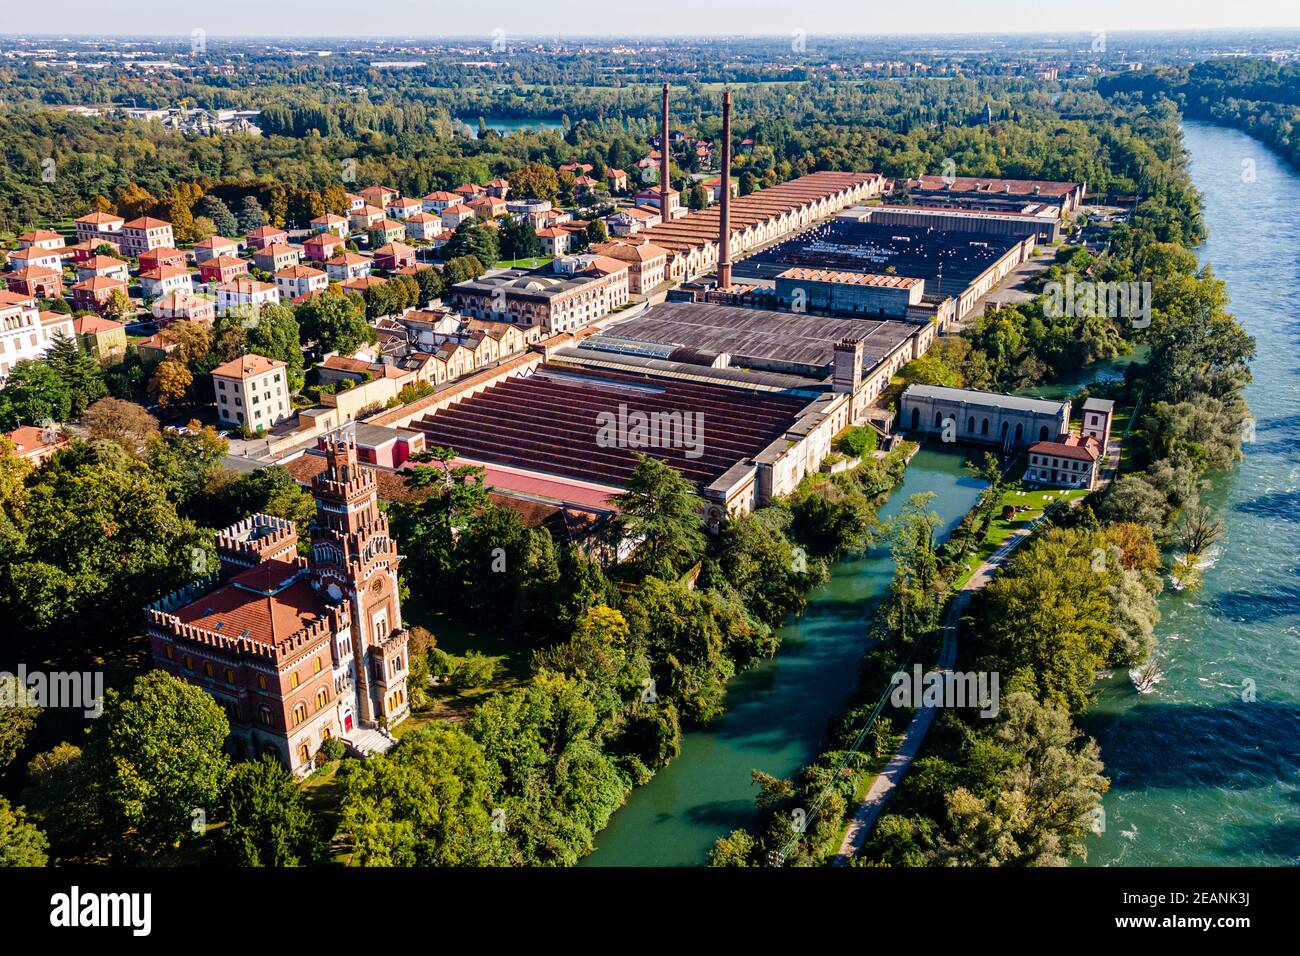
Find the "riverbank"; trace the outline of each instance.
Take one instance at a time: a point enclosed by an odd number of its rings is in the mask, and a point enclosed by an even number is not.
[[[680,755],[632,794],[596,839],[596,850],[579,865],[602,866],[676,866],[705,864],[716,837],[755,821],[753,770],[786,778],[815,757],[825,740],[827,723],[840,712],[855,687],[872,611],[885,594],[894,573],[889,550],[879,547],[836,563],[829,581],[812,594],[804,614],[781,629],[782,646],[775,656],[734,677],[727,689],[725,714],[708,727],[684,733]],[[878,513],[882,521],[897,515],[912,494],[933,493],[945,536],[976,502],[986,485],[963,465],[970,451],[924,447],[913,457],[902,479]]]

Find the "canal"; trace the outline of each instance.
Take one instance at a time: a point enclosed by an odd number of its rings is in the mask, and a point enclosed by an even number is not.
[[[781,649],[774,657],[735,677],[728,687],[726,713],[707,728],[685,734],[680,755],[633,795],[596,839],[596,849],[581,865],[658,866],[703,865],[716,838],[755,820],[753,769],[788,777],[812,760],[823,743],[829,719],[840,711],[855,686],[870,612],[892,580],[892,561],[887,550],[879,549],[835,564],[830,580],[811,595],[804,615],[783,627]],[[985,484],[964,468],[965,452],[925,447],[910,462],[903,481],[880,510],[882,520],[898,513],[911,494],[935,492],[932,508],[945,521],[945,536],[974,504]]]
[[[1300,548],[1300,373],[1298,366],[1300,279],[1300,178],[1261,144],[1238,131],[1198,123],[1184,125],[1194,184],[1203,194],[1208,240],[1197,253],[1227,284],[1231,310],[1258,342],[1247,399],[1257,420],[1255,442],[1245,445],[1246,460],[1230,473],[1216,476],[1202,496],[1227,522],[1227,539],[1200,592],[1190,595],[1167,590],[1160,600],[1157,661],[1165,679],[1148,694],[1139,695],[1125,673],[1110,677],[1084,728],[1097,737],[1112,785],[1104,800],[1106,830],[1091,842],[1089,864],[1126,866],[1283,865],[1300,863]],[[1242,173],[1253,162],[1253,180]]]

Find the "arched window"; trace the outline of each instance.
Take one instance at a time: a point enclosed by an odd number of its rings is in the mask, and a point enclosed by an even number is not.
[[[300,682],[298,676],[296,672],[291,674],[291,688],[297,688]]]
[[[235,684],[235,674],[233,670],[229,668],[225,668],[225,679],[227,683],[231,684]]]
[[[1009,429],[1009,421],[1003,420],[1000,427],[1000,438],[1005,439]]]
[[[303,722],[307,716],[307,704],[300,702],[294,706],[292,713],[292,726],[297,726]]]
[[[990,424],[988,418],[983,418],[981,426],[981,434],[986,436],[989,434],[989,430]]]
[[[261,690],[267,690],[267,681],[265,675],[258,675],[258,685]]]
[[[934,428],[942,428],[942,412],[936,412],[935,417]]]
[[[270,726],[272,725],[272,715],[269,707],[265,705],[261,705],[258,712],[259,716],[259,720],[263,725]]]
[[[1040,440],[1044,441],[1048,440],[1048,429],[1046,425],[1040,427]]]
[[[206,676],[210,678],[214,676],[214,668],[211,662],[205,662],[204,667],[204,671]]]
[[[310,756],[308,745],[304,743],[298,747],[298,755],[300,763],[305,763],[309,762]]]
[[[911,428],[916,431],[919,427],[920,409],[914,407],[912,411],[912,423]]]
[[[322,688],[316,695],[316,705],[318,709],[325,707],[328,703],[328,693],[326,689]]]
[[[1018,442],[1022,441],[1023,437],[1023,423],[1017,423],[1014,436],[1015,441]]]
[[[314,673],[320,673],[322,666],[320,657],[319,656],[314,659]]]
[[[974,416],[970,416],[968,420],[968,433],[975,433],[975,420]]]

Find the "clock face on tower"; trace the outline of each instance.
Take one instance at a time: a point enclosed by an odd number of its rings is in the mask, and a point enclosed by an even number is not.
[[[330,583],[327,587],[326,591],[332,601],[339,601],[342,597],[342,592],[338,585],[334,583]]]

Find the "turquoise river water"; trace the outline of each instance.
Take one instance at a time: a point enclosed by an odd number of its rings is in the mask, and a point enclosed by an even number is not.
[[[1271,865],[1300,863],[1300,498],[1300,364],[1298,360],[1300,280],[1300,178],[1255,140],[1233,130],[1189,122],[1185,129],[1195,183],[1204,195],[1209,239],[1199,253],[1228,284],[1233,310],[1259,342],[1248,398],[1259,424],[1243,465],[1214,479],[1204,496],[1228,521],[1228,537],[1200,592],[1190,595],[1167,592],[1161,599],[1158,660],[1164,680],[1143,696],[1124,673],[1109,677],[1085,726],[1098,739],[1113,787],[1105,799],[1105,829],[1091,843],[1088,865]],[[685,735],[682,754],[617,812],[584,865],[701,865],[715,838],[754,819],[752,769],[788,776],[815,756],[828,723],[854,687],[869,614],[892,576],[888,553],[875,552],[837,564],[831,580],[812,595],[803,618],[786,626],[778,655],[736,678],[728,688],[727,713],[711,727]],[[913,492],[936,491],[935,509],[951,527],[977,499],[981,484],[962,468],[963,454],[926,449],[917,455],[881,515],[894,515]],[[1044,393],[1066,393],[1091,378],[1122,375],[1122,363],[1111,363]],[[1244,159],[1254,161],[1255,178],[1243,177]]]

